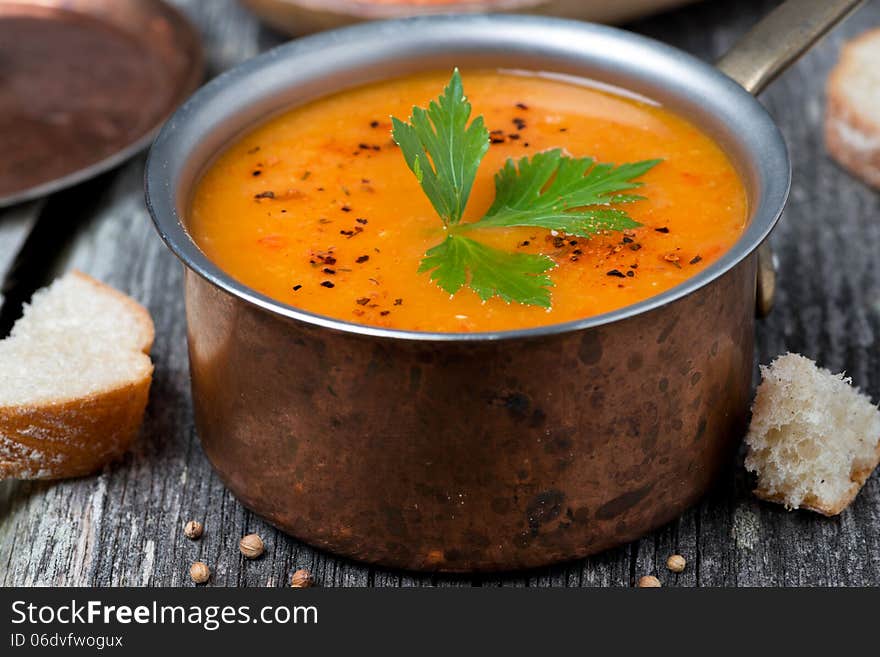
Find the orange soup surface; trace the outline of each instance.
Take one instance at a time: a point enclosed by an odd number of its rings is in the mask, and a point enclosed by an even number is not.
[[[314,313],[361,324],[428,332],[476,332],[525,328],[586,318],[644,300],[681,283],[715,261],[743,234],[748,218],[746,192],[728,157],[711,139],[686,120],[653,103],[583,84],[545,76],[489,71],[463,71],[464,90],[473,107],[472,118],[482,114],[492,135],[489,149],[480,166],[462,222],[479,220],[494,200],[493,176],[508,158],[518,158],[552,148],[563,148],[568,155],[617,164],[658,158],[663,160],[640,179],[646,184],[635,192],[648,199],[622,206],[642,226],[626,233],[610,232],[587,239],[555,235],[546,230],[520,227],[473,231],[470,236],[498,249],[548,255],[558,264],[549,272],[553,282],[551,309],[505,302],[496,296],[484,302],[467,286],[451,297],[417,269],[424,253],[444,239],[444,226],[390,136],[391,115],[407,120],[414,105],[425,107],[446,85],[449,73],[426,74],[369,85],[315,101],[275,117],[236,141],[213,162],[196,187],[186,228],[207,256],[237,280],[279,301]]]

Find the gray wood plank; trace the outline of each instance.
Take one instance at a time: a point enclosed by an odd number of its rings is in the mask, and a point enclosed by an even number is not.
[[[80,231],[58,269],[78,267],[132,294],[148,307],[156,322],[155,380],[142,435],[132,453],[97,476],[65,483],[0,483],[0,585],[188,585],[187,567],[200,558],[213,568],[213,586],[285,586],[293,569],[307,567],[322,586],[632,586],[643,574],[653,574],[672,586],[880,584],[880,480],[874,475],[850,510],[836,520],[786,510],[754,500],[742,464],[734,464],[707,498],[673,522],[641,540],[591,558],[533,572],[451,577],[390,571],[333,557],[282,534],[242,507],[219,482],[199,447],[191,413],[181,288],[181,268],[153,232],[141,198],[142,157],[124,167],[113,180],[101,209]],[[785,350],[799,351],[836,370],[847,370],[868,393],[880,400],[880,357],[873,345],[880,326],[880,196],[841,171],[825,156],[821,138],[824,80],[844,39],[880,22],[880,7],[874,2],[773,85],[762,100],[781,125],[791,150],[796,172],[791,203],[773,239],[781,264],[779,297],[774,313],[757,327],[757,361],[764,363]],[[776,2],[707,2],[635,24],[634,28],[712,61]],[[260,26],[233,0],[207,2],[180,1],[205,34],[211,74],[282,40]],[[250,563],[236,550],[239,537],[253,530],[263,536],[267,554]],[[16,250],[16,244],[4,245],[3,234],[25,235],[5,213],[0,216],[0,269]],[[184,539],[181,526],[192,517],[203,521],[207,530],[199,542]],[[680,576],[667,572],[664,561],[672,552],[684,554],[689,566]]]

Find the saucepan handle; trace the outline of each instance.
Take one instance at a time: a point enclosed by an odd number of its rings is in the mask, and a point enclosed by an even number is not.
[[[716,64],[719,69],[753,95],[760,93],[764,88],[835,25],[862,4],[863,0],[787,0],[762,20],[739,40]],[[775,289],[776,272],[770,242],[765,242],[758,251],[757,297],[756,313],[760,317],[766,316],[772,308]]]

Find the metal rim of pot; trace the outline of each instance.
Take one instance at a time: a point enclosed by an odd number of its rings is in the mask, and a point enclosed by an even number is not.
[[[680,50],[645,37],[611,27],[543,17],[507,15],[429,16],[425,17],[368,23],[312,36],[277,47],[226,72],[205,85],[172,116],[160,132],[150,152],[145,175],[147,206],[161,238],[188,268],[230,294],[274,314],[332,330],[381,338],[429,341],[477,341],[536,338],[608,324],[669,304],[716,280],[758,250],[780,218],[789,191],[791,174],[786,145],[773,119],[746,89],[716,68]],[[275,114],[347,88],[423,70],[450,68],[455,65],[521,69],[565,75],[612,85],[664,105],[691,120],[716,140],[732,159],[749,192],[750,218],[745,233],[721,258],[685,282],[652,297],[614,311],[574,321],[524,329],[468,333],[417,332],[364,325],[319,315],[279,302],[238,281],[209,260],[186,232],[184,216],[192,187],[212,158],[235,138]]]

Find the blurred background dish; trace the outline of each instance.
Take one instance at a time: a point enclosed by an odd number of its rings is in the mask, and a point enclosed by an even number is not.
[[[518,12],[540,14],[609,23],[620,22],[690,3],[696,0],[442,0],[240,0],[275,29],[294,35],[300,35],[334,28],[361,21],[440,13]]]
[[[203,63],[199,34],[179,12],[160,0],[0,0],[0,154],[0,207],[41,196],[92,177],[116,165],[145,147],[166,117],[201,82]]]

